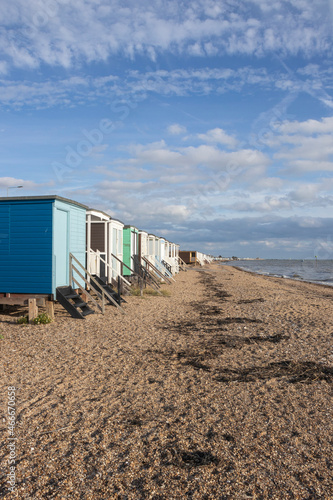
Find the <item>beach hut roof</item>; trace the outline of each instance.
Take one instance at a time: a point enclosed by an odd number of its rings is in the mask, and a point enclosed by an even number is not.
[[[96,213],[99,217],[101,213],[104,216],[105,220],[111,220],[117,222],[118,222],[123,225],[125,224],[120,220],[113,217],[104,211],[93,208],[89,208],[86,210],[92,214],[90,215],[96,215]]]
[[[100,219],[108,220],[112,217],[111,216],[103,211],[92,208],[90,208],[86,211],[91,215],[96,216],[102,218]]]
[[[0,201],[23,201],[44,200],[57,200],[72,204],[87,209],[89,208],[85,205],[76,201],[56,195],[44,195],[42,196],[31,196],[9,197],[2,197],[1,196]]]

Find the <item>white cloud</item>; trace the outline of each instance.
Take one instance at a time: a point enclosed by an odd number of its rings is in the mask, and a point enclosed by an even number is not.
[[[159,142],[146,145],[133,145],[128,148],[131,158],[115,160],[113,164],[118,165],[122,168],[126,165],[148,165],[157,168],[164,166],[185,170],[190,171],[190,169],[204,167],[209,170],[226,171],[232,176],[236,175],[239,170],[251,169],[251,176],[258,167],[261,173],[270,162],[269,158],[260,151],[248,149],[244,149],[237,151],[227,151],[208,144],[170,149],[163,140]]]
[[[273,127],[263,140],[264,144],[276,151],[273,158],[284,161],[283,173],[301,173],[325,171],[333,171],[333,143],[332,139],[333,125],[333,117],[326,117],[321,120],[308,120],[303,122],[293,121],[286,121]]]
[[[238,140],[234,138],[234,137],[227,134],[223,129],[219,128],[215,128],[215,129],[210,130],[205,134],[198,134],[198,138],[205,142],[211,142],[217,144],[223,144],[231,148],[235,148],[237,145]]]
[[[125,55],[130,58],[145,54],[154,61],[158,54],[167,51],[176,54],[192,54],[201,57],[213,54],[217,49],[219,53],[264,55],[273,52],[296,55],[300,53],[310,56],[328,51],[330,47],[331,24],[327,15],[326,1],[318,0],[314,3],[309,0],[276,2],[271,9],[266,3],[253,0],[244,5],[227,2],[222,7],[219,0],[195,0],[188,4],[170,0],[166,3],[142,1],[138,3],[131,0],[125,5],[118,0],[55,0],[51,2],[16,0],[2,0],[0,12],[3,26],[8,29],[1,34],[0,43],[3,58],[12,66],[34,68],[43,64],[68,67],[85,62],[105,61],[114,54]],[[13,26],[17,27],[14,35]]]
[[[286,109],[296,97],[298,92],[307,92],[314,98],[326,105],[331,97],[316,85],[318,79],[322,80],[321,86],[331,85],[332,75],[328,70],[322,69],[319,75],[307,76],[307,80],[299,84],[296,77],[291,80],[287,70],[289,85],[278,85],[278,82],[285,82],[286,74],[283,70],[269,73],[265,67],[257,68],[245,66],[236,69],[226,68],[219,68],[181,69],[168,71],[160,69],[143,72],[131,70],[126,71],[122,77],[112,74],[95,78],[90,75],[65,78],[40,80],[14,80],[2,78],[0,82],[0,103],[5,106],[14,107],[31,106],[39,108],[52,107],[58,105],[70,107],[84,105],[102,101],[106,105],[117,108],[132,110],[130,106],[145,99],[152,93],[164,96],[173,96],[220,95],[230,91],[248,93],[262,89],[276,91],[276,87],[282,88],[289,93],[285,99],[266,114],[260,115],[253,125],[261,127],[262,121],[278,120],[282,116],[286,116]]]
[[[321,121],[312,119],[302,122],[292,121],[294,122],[287,121],[283,122],[278,128],[279,132],[283,134],[301,134],[308,135],[328,133],[333,133],[333,117],[324,117]]]
[[[186,127],[183,126],[178,124],[172,124],[167,129],[169,134],[174,135],[179,135],[184,134],[187,132]]]
[[[320,189],[320,186],[315,184],[310,184],[308,185],[303,185],[299,187],[294,191],[290,192],[289,195],[292,199],[298,202],[304,202],[308,203],[314,200],[317,196]]]
[[[241,201],[236,203],[229,207],[236,211],[251,212],[280,212],[280,210],[291,210],[292,206],[289,200],[285,198],[280,198],[273,196],[266,196],[263,201],[247,202]]]

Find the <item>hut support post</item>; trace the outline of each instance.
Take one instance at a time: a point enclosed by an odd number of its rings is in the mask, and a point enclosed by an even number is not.
[[[28,315],[28,320],[30,324],[34,322],[33,321],[38,315],[38,309],[36,299],[28,299],[28,308],[29,306]]]
[[[118,274],[118,280],[117,278],[118,284],[118,292],[119,296],[123,294],[123,283],[121,278]]]
[[[53,321],[54,318],[54,302],[52,301],[46,301],[46,313],[50,316]]]

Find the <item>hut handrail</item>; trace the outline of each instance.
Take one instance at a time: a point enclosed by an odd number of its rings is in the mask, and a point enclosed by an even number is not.
[[[105,311],[104,308],[104,304],[103,302],[101,307],[99,303],[98,303],[86,289],[83,289],[79,282],[72,276],[72,280],[77,286],[81,291],[83,293],[88,295],[90,299],[101,311],[104,316]],[[72,268],[73,269],[79,274],[80,274],[74,265]]]
[[[180,256],[178,256],[178,258],[181,264],[185,266],[186,266],[186,264]]]
[[[171,273],[157,256],[154,257],[155,265],[159,271],[163,274],[163,272],[165,273],[163,276],[168,278],[169,280],[173,279],[171,280],[175,281],[173,277],[172,278],[172,273]],[[160,269],[161,268],[163,269]]]
[[[122,261],[116,256],[112,253],[111,252],[111,256],[121,263],[124,266],[131,271],[131,273],[139,278],[141,278],[141,276],[134,271]]]
[[[158,293],[162,295],[160,291],[159,290],[160,286],[158,282],[156,280],[156,276],[154,277],[152,273],[148,270],[149,269],[141,264],[143,263],[140,263],[140,268],[144,278],[145,280],[148,276],[149,282],[148,284],[155,289]]]
[[[187,270],[187,265],[179,255],[178,258],[178,262],[181,267],[182,265],[182,267],[186,272]]]
[[[88,295],[88,296],[92,301],[101,311],[104,316],[105,310],[105,305],[104,292],[102,295],[102,306],[96,301],[88,291],[88,290],[82,288],[82,285],[74,278],[73,274],[73,270],[79,275],[88,286],[90,285],[88,281],[85,277],[83,277],[76,267],[73,264],[73,259],[79,264],[81,268],[82,268],[86,271],[80,262],[75,258],[73,254],[69,253],[70,259],[69,267],[70,275],[69,273],[70,281],[70,285],[71,287],[73,281],[81,291],[81,292]],[[87,270],[87,274],[89,275],[90,274]]]
[[[125,283],[126,284],[130,287],[131,286],[130,282],[129,282],[120,274],[118,274],[116,270],[112,267],[112,265],[104,260],[98,253],[91,249],[90,248],[90,253],[91,253],[97,256],[104,264],[110,268],[111,268],[111,270],[116,272],[117,274],[117,278],[119,276]],[[112,254],[111,254],[112,256],[114,255]]]
[[[166,261],[160,260],[159,259],[155,257],[155,262],[157,261],[159,265],[163,266],[164,267],[166,272],[168,273],[167,276],[169,279],[175,281],[175,280],[172,274],[171,267]],[[168,267],[164,264],[168,264],[170,267],[170,269],[168,269]]]
[[[70,279],[78,283],[72,275],[72,270],[74,269],[81,279],[89,286],[91,286],[89,282],[72,263],[73,259],[87,275],[93,283],[95,283],[98,288],[100,288],[100,285],[87,269],[84,268],[84,267],[74,255],[70,253]],[[113,298],[108,292],[102,289],[102,306],[104,310],[105,304],[105,296],[118,308],[124,313],[122,308]],[[94,300],[87,290],[83,290],[80,285],[80,289],[84,292],[82,293],[87,293],[90,298],[96,303],[95,298]]]
[[[103,293],[98,292],[95,290],[98,296],[101,295],[104,297],[104,295],[110,300],[111,300],[114,305],[122,310],[122,312],[124,312],[120,305],[116,302],[113,298],[106,290],[102,289],[101,292]],[[73,268],[75,271],[79,276],[82,280],[83,279],[89,286],[90,284],[77,269],[76,269],[74,265]],[[100,289],[100,286],[96,280],[94,279],[93,278],[93,282],[97,284],[99,287]],[[72,281],[76,281],[74,277]]]
[[[161,277],[160,278],[164,280],[168,283],[171,284],[171,280],[166,276],[162,274],[162,272],[157,269],[146,257],[142,257],[142,258],[147,265],[151,267],[157,275]]]

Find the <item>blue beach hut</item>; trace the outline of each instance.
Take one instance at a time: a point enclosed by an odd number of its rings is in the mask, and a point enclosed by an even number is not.
[[[0,198],[0,298],[12,294],[27,294],[48,296],[50,300],[55,299],[57,287],[70,286],[69,265],[69,258],[70,252],[85,268],[86,250],[86,206],[71,200],[54,195],[47,196]]]

